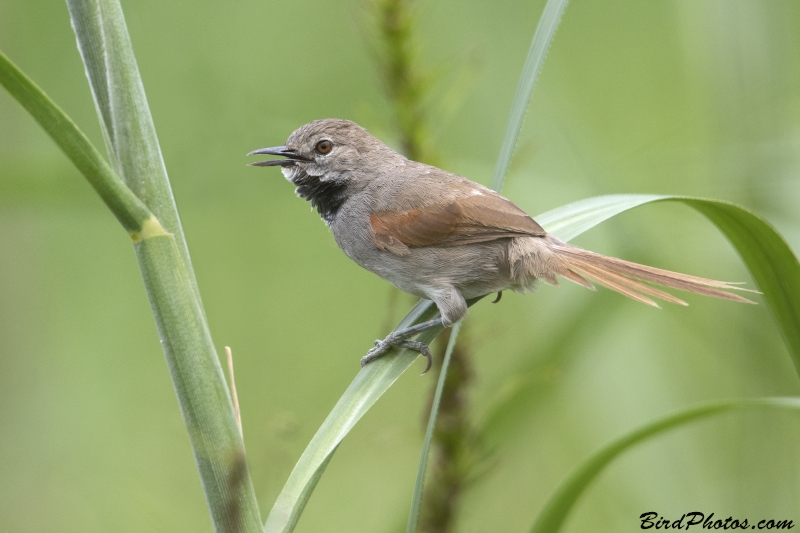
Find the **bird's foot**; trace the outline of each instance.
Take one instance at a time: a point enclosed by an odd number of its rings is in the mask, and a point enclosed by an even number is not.
[[[442,326],[442,319],[438,318],[420,323],[405,329],[394,331],[384,339],[375,341],[375,347],[370,350],[361,360],[362,367],[382,356],[393,347],[412,349],[419,352],[427,358],[427,365],[425,370],[422,374],[426,374],[432,365],[432,354],[427,344],[419,341],[411,341],[406,339],[427,330]]]
[[[422,376],[429,371],[432,365],[432,354],[427,344],[417,341],[412,341],[390,336],[383,340],[375,340],[375,346],[361,360],[361,367],[381,357],[393,347],[404,348],[415,350],[427,358],[427,364],[425,369],[422,373]]]

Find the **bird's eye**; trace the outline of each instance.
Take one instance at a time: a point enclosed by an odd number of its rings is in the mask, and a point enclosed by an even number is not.
[[[323,140],[316,143],[315,149],[318,153],[323,155],[327,154],[331,151],[333,146],[331,141],[327,140]]]

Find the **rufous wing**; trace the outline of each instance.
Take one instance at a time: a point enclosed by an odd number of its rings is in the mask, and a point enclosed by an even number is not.
[[[435,246],[454,246],[491,241],[497,239],[524,236],[544,236],[547,232],[521,209],[505,198],[487,189],[474,188],[469,189],[465,195],[439,203],[431,203],[414,209],[376,212],[370,215],[370,222],[373,233],[375,246],[379,249],[402,255],[409,253],[408,248]]]

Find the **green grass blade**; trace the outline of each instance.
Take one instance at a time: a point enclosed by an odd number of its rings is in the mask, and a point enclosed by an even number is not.
[[[146,239],[136,245],[135,250],[181,410],[187,429],[215,530],[222,531],[252,532],[261,530],[261,519],[244,452],[244,445],[234,415],[230,396],[210,333],[189,257],[149,109],[120,4],[118,0],[67,0],[73,26],[95,100],[110,158],[123,180],[160,220],[170,235]]]
[[[724,202],[714,202],[697,199],[685,198],[679,200],[702,213],[720,229],[736,248],[756,282],[775,318],[797,371],[800,375],[800,263],[788,244],[772,226],[753,213],[735,205]]]
[[[500,190],[510,163],[517,140],[535,84],[552,40],[568,0],[548,0],[534,34],[515,95],[504,139],[498,159],[492,181],[491,188],[496,191]]]
[[[627,434],[603,448],[588,459],[568,477],[546,503],[531,529],[531,533],[554,533],[559,532],[569,513],[579,498],[597,476],[617,457],[639,443],[668,431],[706,417],[727,412],[756,408],[769,409],[783,409],[800,410],[800,398],[759,398],[754,399],[720,402],[698,406],[686,409],[650,423]]]
[[[447,375],[447,372],[452,354],[462,322],[460,321],[454,325],[445,353],[437,385],[432,403],[421,455],[407,527],[407,533],[415,533],[418,521],[428,457],[435,424]]]
[[[141,238],[143,226],[153,215],[144,204],[119,178],[97,150],[69,117],[34,83],[0,51],[0,84],[26,109],[62,150],[84,176],[127,231],[136,239]]]
[[[796,369],[800,375],[800,264],[795,254],[776,230],[767,222],[746,209],[727,202],[678,196],[632,195],[611,195],[591,198],[563,206],[535,218],[549,232],[565,240],[569,240],[612,216],[644,204],[667,201],[683,203],[703,214],[724,234],[738,252],[754,279],[779,327]]]
[[[668,199],[669,197],[657,195],[607,195],[585,199],[565,205],[539,215],[535,217],[545,230],[557,236],[567,242],[602,222],[618,214],[638,206],[651,202]]]

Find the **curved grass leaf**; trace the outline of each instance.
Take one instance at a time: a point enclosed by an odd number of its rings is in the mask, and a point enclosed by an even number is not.
[[[703,214],[722,232],[735,248],[747,267],[763,295],[779,327],[796,369],[800,375],[800,263],[786,242],[770,224],[745,208],[727,202],[678,196],[634,195],[610,195],[591,198],[563,206],[536,217],[538,222],[549,232],[565,240],[569,240],[612,216],[644,204],[668,201],[683,203]]]
[[[743,208],[724,202],[691,198],[650,195],[610,195],[586,199],[554,209],[536,217],[545,229],[564,240],[570,240],[612,216],[644,204],[663,201],[677,201],[693,207],[708,217],[732,242],[748,267],[778,324],[796,368],[800,368],[800,267],[794,253],[776,231],[765,221]],[[509,424],[507,419],[511,413],[517,418],[532,405],[531,396],[541,389],[540,379],[543,368],[565,353],[563,346],[555,345],[544,361],[527,361],[519,368],[493,401],[488,402],[491,406],[481,424],[481,432],[485,435],[496,432],[499,427],[512,428],[515,424]],[[575,327],[588,327],[590,323],[576,321]]]
[[[617,457],[641,442],[699,419],[722,413],[756,408],[800,410],[800,398],[759,398],[754,399],[720,402],[698,406],[686,409],[650,423],[631,432],[608,445],[596,453],[586,461],[568,477],[546,503],[531,529],[531,533],[557,533],[563,525],[566,518],[578,499],[605,467]]]

